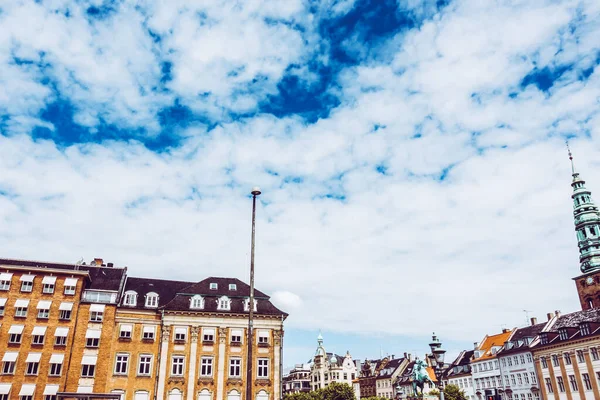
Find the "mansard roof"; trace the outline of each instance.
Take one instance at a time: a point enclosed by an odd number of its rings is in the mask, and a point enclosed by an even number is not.
[[[536,342],[533,348],[539,348],[547,346],[559,345],[563,343],[567,343],[573,340],[583,339],[591,337],[597,338],[600,333],[600,309],[588,309],[559,316],[551,327],[544,332],[540,333],[540,336],[545,335],[547,342],[542,344],[542,341]],[[589,332],[582,336],[581,325],[587,323]],[[559,332],[564,329],[567,335],[566,339],[561,338]]]
[[[121,287],[121,283],[126,273],[126,268],[119,268],[102,266],[82,265],[30,260],[24,260],[0,258],[0,266],[25,267],[42,271],[45,269],[51,269],[64,270],[66,275],[71,271],[83,271],[88,273],[89,279],[84,288],[91,289],[115,291],[119,291]]]
[[[190,282],[155,279],[132,277],[126,279],[125,291],[135,291],[138,295],[138,300],[136,306],[126,306],[127,308],[146,309],[143,295],[153,292],[159,294],[158,306],[160,307],[166,304],[174,298],[178,292],[180,290],[190,285]]]
[[[517,328],[513,334],[509,339],[510,344],[511,342],[511,347],[509,348],[505,345],[497,354],[499,357],[516,353],[518,353],[530,350],[533,341],[541,332],[548,322],[544,322],[539,324],[527,326],[528,327]],[[523,339],[529,338],[532,340],[528,343],[525,343]],[[521,342],[519,345],[519,340]]]

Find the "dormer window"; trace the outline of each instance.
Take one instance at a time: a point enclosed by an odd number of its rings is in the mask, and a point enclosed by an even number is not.
[[[231,300],[226,296],[221,296],[217,301],[217,309],[220,310],[230,310],[230,308]]]
[[[540,337],[540,343],[543,345],[548,344],[548,337],[547,333],[542,333]]]
[[[568,333],[566,328],[563,328],[559,329],[559,336],[560,340],[567,340],[568,338]]]
[[[229,290],[232,291],[236,291],[237,289],[237,285],[235,284],[229,284]]]
[[[584,323],[580,325],[580,330],[581,336],[586,336],[590,334],[590,327],[588,323]]]
[[[137,304],[137,293],[134,291],[126,291],[124,296],[123,305],[130,306],[136,306]]]
[[[151,292],[146,294],[145,301],[145,307],[153,308],[157,308],[158,306],[158,301],[159,297],[157,293]]]
[[[249,305],[250,299],[248,298],[244,300],[244,311],[249,312]],[[254,299],[254,304],[253,311],[256,312],[257,310],[257,301],[258,300]]]
[[[204,307],[204,299],[203,297],[199,295],[194,295],[190,300],[190,308],[193,309],[203,309]]]
[[[210,283],[210,287],[209,285],[210,290],[217,290],[218,288],[218,284],[213,282],[214,283]]]

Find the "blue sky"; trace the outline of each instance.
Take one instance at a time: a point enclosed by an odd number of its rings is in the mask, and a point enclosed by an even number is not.
[[[578,308],[573,278],[579,271],[571,211],[569,166],[563,140],[570,138],[578,167],[594,193],[600,191],[599,145],[600,123],[600,5],[597,1],[503,0],[492,2],[464,0],[184,1],[45,1],[0,2],[0,249],[5,257],[70,261],[98,256],[127,267],[132,275],[199,280],[210,274],[247,278],[250,225],[249,188],[262,186],[257,223],[257,286],[288,312],[285,365],[305,361],[313,353],[319,329],[323,331],[327,349],[363,357],[424,351],[434,329],[453,356],[487,334],[525,323],[525,309],[541,318],[557,308],[565,312]]]

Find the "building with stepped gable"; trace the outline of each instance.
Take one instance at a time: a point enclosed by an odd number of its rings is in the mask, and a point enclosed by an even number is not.
[[[57,393],[119,393],[122,399],[148,400],[152,399],[245,400],[247,333],[250,289],[248,285],[235,278],[208,278],[198,282],[176,281],[128,277],[127,268],[117,268],[98,259],[88,265],[6,259],[0,259],[0,357],[2,362],[0,378],[0,400],[55,400]],[[254,348],[252,389],[255,400],[278,400],[280,396],[283,323],[287,315],[272,304],[267,294],[255,289],[253,344]]]

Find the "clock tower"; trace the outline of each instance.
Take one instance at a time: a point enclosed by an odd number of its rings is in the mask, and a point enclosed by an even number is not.
[[[585,188],[585,182],[575,170],[572,155],[569,149],[569,158],[571,162],[573,179],[571,185],[573,189],[572,197],[574,208],[574,222],[578,243],[580,258],[580,268],[582,275],[574,278],[582,309],[600,308],[600,215],[599,210],[591,197],[591,192]]]

